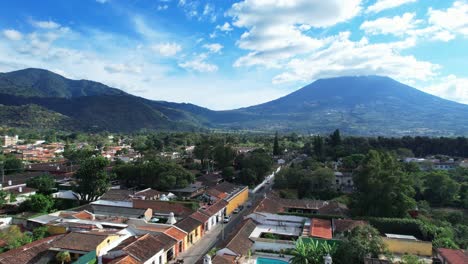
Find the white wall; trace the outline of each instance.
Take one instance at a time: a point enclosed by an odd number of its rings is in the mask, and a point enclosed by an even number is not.
[[[254,250],[271,250],[279,252],[280,250],[289,249],[295,248],[295,247],[294,243],[290,244],[275,243],[260,241],[255,241],[255,242],[252,248]]]
[[[159,257],[163,255],[164,251],[162,250],[161,250],[158,252],[151,258],[145,262],[143,263],[146,264],[153,264],[153,261],[156,264],[164,264],[159,262]],[[164,260],[162,257],[163,261],[164,263]]]

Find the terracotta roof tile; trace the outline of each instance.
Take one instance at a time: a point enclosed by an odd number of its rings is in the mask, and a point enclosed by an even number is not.
[[[332,239],[332,231],[331,222],[330,220],[313,218],[315,219],[311,219],[311,231],[310,233],[312,237],[322,238],[327,239]]]
[[[167,250],[171,248],[175,245],[176,245],[177,241],[177,240],[168,235],[167,235],[164,233],[161,233],[154,235],[154,239],[155,238],[161,243],[164,245],[164,250]]]
[[[223,199],[227,197],[228,195],[227,193],[218,191],[218,190],[211,188],[207,190],[206,193],[207,194],[213,197],[215,197],[219,199]]]
[[[236,262],[236,256],[231,256],[227,255],[223,254],[225,255],[216,255],[212,260],[212,264],[235,264]]]
[[[209,220],[209,216],[201,212],[197,211],[190,215],[190,217],[195,219],[203,223],[207,222]]]
[[[93,214],[89,212],[84,210],[85,211],[81,211],[75,214],[73,214],[74,217],[82,220],[94,220],[94,216]]]
[[[133,202],[133,208],[139,208],[144,209],[151,208],[153,211],[153,213],[159,213],[168,214],[172,212],[175,215],[181,217],[186,217],[195,211],[187,207],[183,204],[175,202],[160,201],[152,200],[142,200],[134,199]]]
[[[117,258],[111,261],[106,264],[138,264],[142,263],[137,261],[137,260],[130,256],[124,256]]]
[[[87,233],[73,232],[67,234],[63,237],[53,243],[52,247],[63,249],[81,251],[85,252],[89,252],[95,250],[98,245],[105,240],[108,236],[107,234]]]
[[[186,218],[176,223],[175,226],[176,226],[188,233],[192,232],[194,230],[204,223],[197,220],[193,218],[189,217]]]
[[[340,203],[335,201],[331,201],[329,202],[320,208],[318,209],[318,213],[324,215],[330,215],[345,216],[349,214],[349,210],[346,205]]]
[[[211,188],[223,193],[228,193],[228,194],[232,192],[240,186],[227,182],[223,182],[219,184],[212,187]]]
[[[184,231],[180,229],[175,227],[172,227],[163,232],[173,238],[179,241],[183,240],[187,235],[188,234]]]
[[[131,195],[133,195],[134,191],[128,190],[114,189],[110,189],[100,197],[101,200],[120,201],[130,201],[131,199]]]
[[[230,240],[226,246],[226,248],[230,249],[231,250],[237,254],[242,256],[246,255],[253,244],[253,242],[249,237],[256,227],[256,226],[255,222],[251,219],[246,219],[242,224],[242,225],[234,236]]]
[[[141,262],[145,262],[148,260],[160,251],[164,249],[164,245],[151,235],[147,234],[139,238],[134,242],[122,249],[123,251],[131,256],[137,260]]]
[[[212,216],[219,212],[220,211],[228,205],[228,202],[224,200],[219,200],[209,207],[207,209],[203,210],[203,212],[210,216]]]
[[[468,256],[467,251],[450,249],[442,248],[438,248],[437,250],[442,257],[446,260],[448,264],[464,264],[468,263]]]
[[[0,255],[0,264],[23,263],[36,263],[43,255],[47,253],[52,244],[57,240],[63,237],[63,235],[59,235],[55,236],[49,237],[39,240],[38,240],[20,247],[6,252],[1,254]]]

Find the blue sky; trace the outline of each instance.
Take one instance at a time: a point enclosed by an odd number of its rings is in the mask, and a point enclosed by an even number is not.
[[[468,0],[240,0],[44,0],[38,1],[17,0],[0,2],[0,73],[30,67],[45,68],[73,79],[91,79],[151,99],[193,103],[214,109],[230,109],[261,103],[287,94],[317,79],[349,75],[386,75],[430,93],[463,103],[468,103]]]

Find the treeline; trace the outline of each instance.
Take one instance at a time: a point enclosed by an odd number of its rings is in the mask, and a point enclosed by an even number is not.
[[[164,190],[168,190],[176,188],[181,188],[185,187],[194,181],[194,175],[180,165],[172,162],[156,160],[146,160],[144,161],[139,161],[132,163],[123,164],[116,166],[113,170],[117,177],[124,186],[129,187],[151,188],[163,191]]]

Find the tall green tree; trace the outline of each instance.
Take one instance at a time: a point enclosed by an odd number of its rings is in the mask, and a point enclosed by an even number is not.
[[[236,153],[234,149],[230,146],[221,144],[218,144],[213,150],[213,158],[218,169],[222,169],[229,166],[232,166],[235,158],[236,157]]]
[[[386,247],[382,239],[378,230],[369,225],[365,226],[359,226],[353,229],[343,241],[338,248],[334,256],[334,263],[343,264],[353,263],[354,264],[364,263],[364,258],[367,257],[377,258],[381,254],[386,254]]]
[[[342,140],[340,131],[341,130],[337,129],[330,135],[330,144],[332,147],[336,147],[342,144]]]
[[[84,201],[89,202],[97,200],[100,196],[106,192],[109,187],[110,183],[110,179],[107,172],[105,170],[109,163],[109,161],[101,156],[84,159],[80,164],[80,167],[76,173],[75,176],[77,183],[73,190],[79,195],[81,200]]]
[[[276,156],[280,155],[281,153],[279,143],[278,132],[275,133],[275,134],[273,146],[273,155]]]
[[[46,174],[40,176],[29,179],[26,183],[27,187],[33,188],[37,189],[39,193],[44,194],[50,194],[52,193],[55,186],[55,182],[54,178],[50,175]]]
[[[427,174],[425,178],[425,183],[424,198],[432,204],[435,205],[448,205],[454,202],[457,196],[460,186],[456,181],[452,179],[447,171],[434,171]]]
[[[21,204],[22,209],[24,210],[36,212],[47,213],[51,210],[54,204],[53,200],[50,196],[41,194],[34,194]]]
[[[3,161],[3,165],[4,173],[7,174],[11,174],[21,172],[23,171],[24,167],[22,160],[17,158],[13,155],[5,155]]]
[[[317,135],[318,136],[314,136],[313,141],[313,147],[314,153],[316,157],[319,161],[323,161],[325,157],[325,147],[323,138],[321,136]]]
[[[414,208],[416,204],[413,198],[415,193],[411,179],[407,173],[403,172],[396,160],[390,153],[371,150],[367,155],[360,168],[354,177],[354,183],[357,188],[355,209],[358,214],[369,216],[392,217],[403,217],[407,215],[408,210]]]

